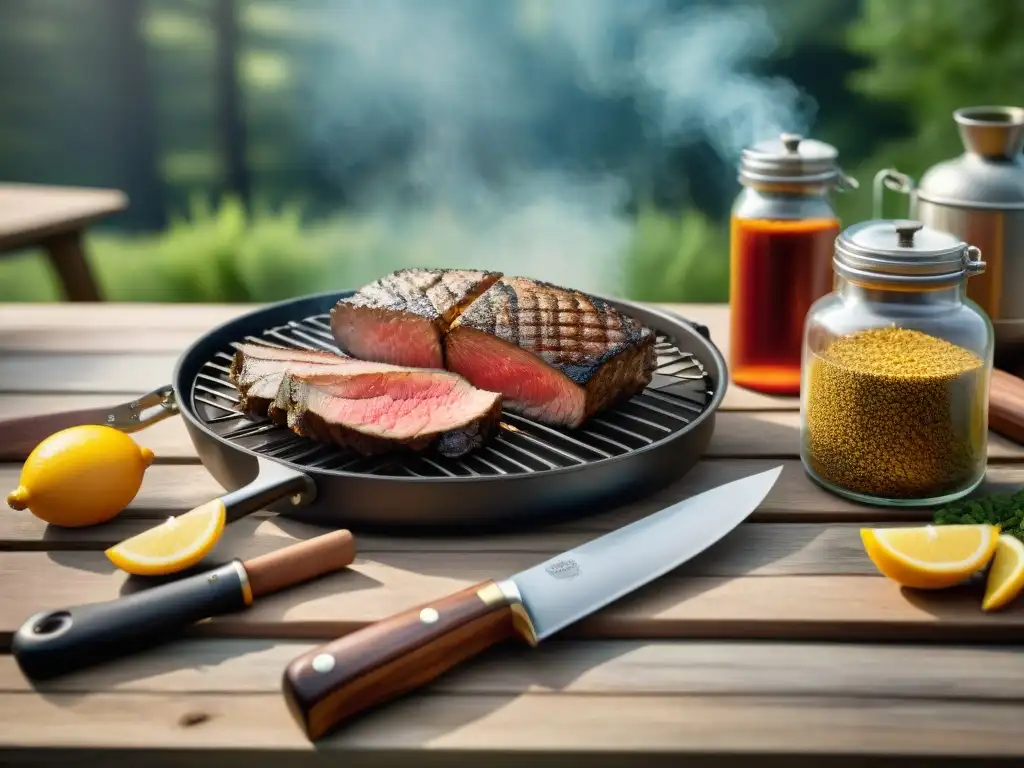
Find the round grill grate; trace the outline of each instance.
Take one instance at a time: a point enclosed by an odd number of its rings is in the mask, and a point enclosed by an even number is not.
[[[459,478],[539,473],[582,465],[627,454],[670,438],[705,410],[713,399],[712,381],[697,358],[678,349],[664,334],[657,334],[658,367],[649,388],[623,404],[593,416],[580,428],[572,430],[547,426],[506,411],[502,415],[500,435],[471,454],[453,460],[430,451],[419,453],[402,452],[367,458],[298,435],[266,419],[255,419],[237,410],[238,394],[228,377],[234,347],[225,348],[204,364],[192,388],[193,411],[220,437],[255,452],[321,472],[351,473],[389,477]],[[268,344],[272,346],[340,352],[331,335],[328,314],[322,313],[265,330],[260,336],[248,336],[240,342]]]

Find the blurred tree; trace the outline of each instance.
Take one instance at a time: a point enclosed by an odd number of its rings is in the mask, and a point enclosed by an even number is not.
[[[239,44],[239,27],[235,0],[215,0],[212,9],[213,23],[216,39],[216,96],[219,142],[225,170],[225,185],[228,191],[237,197],[245,208],[250,208],[251,194],[247,153],[247,136],[243,105],[242,86],[238,71]]]
[[[919,173],[935,162],[960,153],[962,149],[950,112],[964,106],[1020,102],[1020,85],[1024,77],[1024,46],[1020,41],[1020,31],[1024,26],[1024,4],[1018,0],[943,0],[939,3],[932,0],[865,0],[862,16],[849,27],[847,40],[851,49],[869,56],[871,65],[851,77],[851,88],[873,99],[902,105],[911,116],[915,127],[910,137],[890,144],[884,154],[900,163],[908,172]]]
[[[110,45],[107,51],[110,81],[108,87],[116,103],[117,120],[110,127],[115,133],[116,156],[123,180],[121,186],[128,196],[133,212],[132,221],[143,229],[159,229],[166,225],[166,205],[163,180],[159,172],[159,149],[156,132],[154,94],[150,73],[149,52],[143,34],[144,4],[136,0],[111,0],[97,7],[96,12],[103,15],[110,31]]]

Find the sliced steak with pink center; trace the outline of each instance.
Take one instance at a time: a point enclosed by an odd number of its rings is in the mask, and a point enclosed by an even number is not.
[[[274,400],[284,373],[288,370],[311,372],[327,366],[348,364],[356,361],[335,353],[281,348],[258,344],[238,344],[230,369],[230,378],[240,394],[239,409],[257,416],[266,416],[269,404]]]
[[[400,449],[419,451],[434,448],[443,456],[457,457],[476,449],[498,432],[502,398],[499,393],[480,390],[461,377],[448,372],[422,369],[397,369],[390,365],[366,362],[322,372],[286,373],[270,411],[275,420],[285,422],[296,434],[333,443],[368,456]]]
[[[444,369],[442,337],[454,318],[500,278],[500,273],[478,270],[409,268],[397,271],[366,286],[350,297],[340,300],[331,311],[331,325],[333,336],[343,350],[359,359],[421,368]]]
[[[522,277],[502,277],[454,321],[444,340],[446,368],[460,374],[480,389],[502,392],[506,409],[549,424],[577,427],[593,414],[639,393],[650,383],[656,364],[655,333],[635,319],[623,314],[604,301],[577,291]]]

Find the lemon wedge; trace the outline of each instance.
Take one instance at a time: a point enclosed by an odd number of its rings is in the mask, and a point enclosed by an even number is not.
[[[173,573],[197,564],[214,548],[225,526],[226,512],[223,502],[217,499],[176,517],[169,518],[166,522],[125,540],[106,550],[105,554],[112,563],[122,570],[135,575],[163,575]]]
[[[982,605],[984,611],[997,610],[1004,607],[1015,599],[1024,587],[1024,542],[1008,534],[1003,534],[999,538],[992,565],[988,575],[986,590]]]
[[[995,553],[1000,533],[998,526],[978,524],[861,529],[862,542],[869,557],[883,574],[904,586],[926,589],[939,589],[953,586],[965,581],[989,562]]]

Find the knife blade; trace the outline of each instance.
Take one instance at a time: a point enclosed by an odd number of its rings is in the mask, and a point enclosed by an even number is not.
[[[765,498],[781,474],[781,466],[716,487],[679,502],[500,581],[489,580],[421,606],[400,613],[300,655],[287,666],[281,683],[289,709],[310,740],[319,738],[347,718],[418,687],[498,642],[518,637],[532,645],[670,571],[712,546],[746,519]]]

